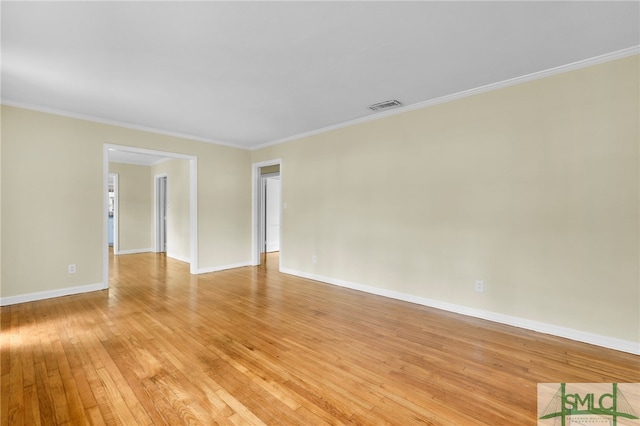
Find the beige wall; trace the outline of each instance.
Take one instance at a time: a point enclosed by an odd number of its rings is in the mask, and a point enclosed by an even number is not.
[[[244,150],[70,118],[2,105],[2,260],[1,298],[101,283],[103,279],[103,250],[105,242],[103,236],[103,147],[106,143],[198,156],[198,267],[204,269],[251,261],[251,180],[250,153]],[[70,262],[77,264],[77,274],[67,274],[67,266]]]
[[[281,266],[295,272],[349,282],[634,342],[640,342],[639,220],[639,59],[635,56],[542,79],[273,146],[252,153],[253,163],[282,157],[282,201],[289,205],[282,214]],[[486,293],[474,293],[474,280],[485,279]],[[311,262],[312,255],[317,255],[317,265]]]
[[[151,167],[147,166],[116,163],[109,163],[109,172],[118,174],[118,252],[139,251],[151,251],[153,247],[152,231],[153,227],[153,189],[151,177]]]
[[[110,143],[193,155],[198,157],[199,267],[203,269],[248,262],[251,255],[251,163],[282,157],[282,201],[289,205],[283,212],[281,254],[284,269],[539,322],[640,343],[640,216],[638,60],[635,56],[306,138],[252,152],[3,106],[1,167],[2,221],[1,297],[6,297],[102,282],[103,143]],[[472,291],[475,279],[485,279],[486,293]],[[76,262],[79,273],[69,276],[65,267]]]
[[[2,108],[0,108],[0,293],[1,295],[2,283],[2,243],[1,245],[2,237],[2,232],[1,234],[2,226],[2,195],[1,197],[2,191],[2,161],[1,157],[2,149]]]
[[[260,170],[260,174],[263,175],[274,173],[279,173],[280,169],[280,165],[274,165],[270,166],[266,166],[261,168]]]
[[[151,168],[151,179],[160,174],[167,174],[167,255],[181,260],[188,260],[190,257],[190,205],[189,182],[189,164],[188,160],[174,159],[157,164]]]

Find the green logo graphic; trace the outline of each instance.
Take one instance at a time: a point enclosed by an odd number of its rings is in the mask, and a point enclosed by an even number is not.
[[[562,383],[558,384],[538,384],[539,425],[556,424],[558,420],[561,426],[568,426],[572,424],[594,423],[607,424],[615,426],[619,425],[640,425],[639,417],[634,410],[634,405],[638,410],[637,399],[640,395],[640,384],[622,384],[631,390],[632,405],[621,389],[618,383],[604,384],[573,384]],[[549,389],[553,392],[554,386],[558,386],[553,396],[549,399]],[[549,401],[547,405],[541,410],[544,400]],[[552,418],[553,422],[540,422]]]

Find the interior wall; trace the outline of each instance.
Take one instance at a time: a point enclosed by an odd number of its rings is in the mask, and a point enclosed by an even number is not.
[[[143,252],[153,251],[152,231],[153,227],[153,186],[150,178],[151,170],[149,166],[125,164],[111,162],[109,166],[109,173],[118,173],[118,193],[119,197],[118,210],[118,244],[120,253]]]
[[[2,243],[1,245],[2,237],[2,187],[3,189],[2,180],[2,129],[2,110],[0,107],[0,293],[1,295],[2,283],[2,261],[1,263],[2,255]]]
[[[275,173],[279,173],[280,169],[280,165],[278,164],[274,165],[262,167],[260,170],[260,174],[262,175],[265,175]]]
[[[230,264],[249,264],[251,260],[251,178],[250,151],[109,125],[3,105],[2,110],[2,253],[2,299],[34,293],[51,294],[57,290],[103,283],[104,215],[104,194],[103,145],[107,143],[198,156],[198,268],[220,268]],[[77,264],[77,274],[67,274],[67,264]]]
[[[558,326],[632,342],[640,342],[639,221],[639,56],[634,56],[557,75],[253,151],[252,163],[281,158],[286,171],[281,200],[289,206],[283,210],[281,260],[283,270],[339,283],[353,284]],[[474,282],[479,279],[485,280],[485,293],[474,292]]]
[[[184,261],[189,262],[190,256],[190,225],[189,162],[188,160],[174,159],[165,161],[151,167],[151,178],[153,183],[155,175],[166,173],[167,177],[167,256]]]

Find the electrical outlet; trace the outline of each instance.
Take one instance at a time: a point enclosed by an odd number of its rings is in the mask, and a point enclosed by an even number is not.
[[[475,283],[475,291],[478,292],[483,293],[485,288],[485,284],[483,280],[476,280]]]
[[[68,267],[68,274],[75,274],[76,272],[76,265],[74,264],[69,264]]]
[[[317,262],[317,257],[316,255],[312,255],[311,260],[313,264],[316,264]]]

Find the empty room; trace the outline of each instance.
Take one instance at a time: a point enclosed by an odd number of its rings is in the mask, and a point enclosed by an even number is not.
[[[0,196],[0,425],[8,425],[544,425],[640,425],[640,2],[483,2],[393,1],[351,2],[3,1],[0,5],[1,35]]]

